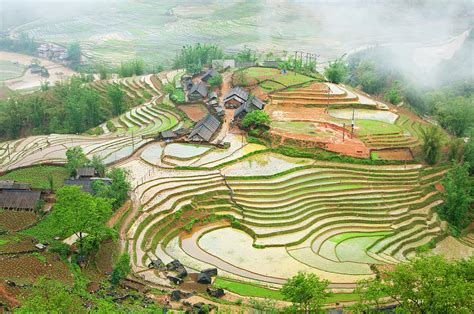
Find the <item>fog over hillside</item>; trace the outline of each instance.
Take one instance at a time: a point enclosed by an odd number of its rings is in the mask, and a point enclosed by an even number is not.
[[[1,0],[2,29],[12,31],[14,37],[24,31],[42,41],[50,41],[64,44],[74,41],[81,43],[88,57],[109,62],[136,57],[167,63],[181,46],[198,42],[208,42],[220,44],[227,52],[233,52],[245,46],[264,52],[271,51],[277,54],[287,51],[292,54],[296,50],[319,55],[320,68],[326,61],[372,46],[382,46],[393,48],[392,60],[395,65],[413,73],[427,75],[441,60],[451,58],[456,50],[461,47],[473,24],[474,3],[468,0],[410,1],[334,0],[311,1],[307,0],[226,1],[208,0],[193,1],[187,0],[162,1],[146,0],[86,1],[59,0]]]

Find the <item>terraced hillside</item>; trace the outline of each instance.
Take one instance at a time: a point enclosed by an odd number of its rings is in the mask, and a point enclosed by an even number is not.
[[[127,94],[134,99],[139,99],[142,103],[123,114],[100,126],[104,132],[101,136],[78,135],[64,135],[56,134],[36,136],[0,143],[0,172],[42,163],[65,163],[65,151],[71,147],[80,146],[89,157],[96,155],[102,157],[105,163],[109,164],[122,159],[130,155],[138,148],[151,141],[150,135],[155,135],[164,130],[181,127],[181,119],[175,108],[161,104],[162,94],[159,81],[155,76],[147,75],[145,76],[115,80],[95,82],[91,85],[100,90],[102,94],[106,93],[106,84],[116,84],[128,90]]]
[[[157,257],[166,262],[177,258],[192,271],[214,266],[220,269],[220,274],[232,278],[279,285],[298,271],[310,271],[330,280],[333,287],[349,287],[360,279],[373,276],[371,264],[393,264],[410,258],[419,247],[442,238],[445,227],[432,208],[442,201],[433,184],[442,178],[446,168],[424,168],[420,165],[395,166],[366,166],[286,158],[285,164],[267,159],[271,164],[252,162],[259,154],[216,170],[181,170],[159,168],[136,160],[125,166],[145,174],[135,178],[135,207],[139,208],[129,225],[126,243],[133,260],[133,270],[146,279],[156,283],[167,284],[167,280],[146,266]],[[192,230],[191,234],[182,230]]]
[[[361,108],[365,107],[374,109],[384,105],[354,91],[346,86],[329,83],[319,83],[315,82],[303,87],[287,89],[271,94],[272,104],[279,105],[286,105],[284,104],[294,105],[329,106],[327,105],[338,106],[357,105],[357,107]]]

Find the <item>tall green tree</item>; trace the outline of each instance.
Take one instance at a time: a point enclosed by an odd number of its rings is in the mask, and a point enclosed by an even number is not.
[[[128,194],[131,187],[128,178],[128,173],[124,169],[118,168],[113,168],[106,174],[108,178],[112,179],[112,183],[109,185],[105,184],[101,181],[97,181],[93,183],[93,189],[96,196],[111,199],[114,210],[118,208],[128,199]]]
[[[462,164],[458,163],[450,170],[442,180],[442,184],[444,188],[444,192],[442,193],[444,201],[438,208],[440,215],[448,221],[455,229],[456,233],[471,223],[474,216],[474,210],[472,206],[473,200],[473,188],[471,179],[469,176],[469,164],[467,163]]]
[[[356,306],[357,311],[366,311],[370,313],[376,313],[375,307],[383,303],[382,296],[386,295],[389,299],[384,302],[390,301],[398,304],[397,310],[401,313],[471,313],[474,309],[474,282],[472,278],[474,267],[474,257],[466,261],[450,262],[439,256],[420,256],[409,262],[398,264],[393,271],[385,271],[376,279],[359,282],[357,291],[362,298]]]
[[[106,227],[105,224],[112,212],[112,208],[110,200],[99,197],[95,197],[88,193],[83,192],[80,186],[66,186],[57,191],[57,200],[52,211],[51,216],[52,221],[56,223],[59,234],[75,234],[78,238],[80,252],[83,253],[83,244],[85,233],[92,237],[102,233]]]
[[[68,54],[68,59],[72,62],[76,63],[80,63],[81,59],[81,53],[82,55],[80,44],[78,43],[73,43],[71,44],[70,44],[67,50]]]
[[[114,116],[119,115],[125,111],[126,109],[125,96],[125,92],[119,87],[115,85],[108,85],[107,88],[107,94],[110,101],[112,105],[112,112]]]
[[[332,294],[326,290],[328,289],[329,281],[325,280],[320,280],[317,275],[309,272],[308,274],[300,272],[297,275],[287,280],[280,291],[286,300],[292,302],[294,311],[302,313],[316,313],[321,312],[322,306],[327,298]]]
[[[338,59],[338,60],[331,62],[330,61],[328,65],[325,69],[324,74],[329,81],[336,84],[340,83],[344,81],[348,74],[348,68],[346,64],[342,59]]]
[[[120,280],[124,278],[129,274],[131,270],[130,261],[130,257],[128,253],[125,253],[121,254],[117,262],[114,266],[111,276],[111,283],[115,285],[117,285],[120,281]]]
[[[423,141],[422,148],[424,160],[430,165],[433,165],[438,162],[440,156],[441,144],[441,137],[442,135],[438,127],[433,126],[425,129],[421,129],[422,141]]]
[[[66,152],[66,167],[68,171],[71,176],[75,176],[76,174],[76,169],[84,166],[89,162],[81,147],[80,146],[76,146],[74,147],[68,148]]]
[[[223,83],[223,79],[221,73],[210,78],[208,82],[212,87],[220,87],[222,84]]]

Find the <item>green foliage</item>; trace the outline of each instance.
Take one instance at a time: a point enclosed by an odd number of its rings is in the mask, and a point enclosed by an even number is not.
[[[178,103],[184,103],[185,101],[185,95],[184,90],[180,88],[175,88],[177,89],[173,89],[170,95],[170,99],[175,102]]]
[[[68,60],[74,63],[80,63],[81,59],[81,48],[79,43],[74,43],[70,44],[67,51],[68,53]]]
[[[474,210],[471,205],[473,201],[473,195],[474,191],[469,176],[469,164],[465,163],[463,164],[456,164],[446,175],[442,180],[442,184],[444,188],[443,197],[444,202],[438,207],[438,211],[442,217],[448,221],[455,229],[460,230],[470,224],[474,216]]]
[[[326,291],[329,284],[329,280],[320,280],[317,275],[310,273],[306,274],[302,272],[298,272],[298,274],[287,280],[280,291],[286,300],[292,302],[294,311],[302,311],[306,313],[313,313],[321,311],[322,306],[325,302],[326,298],[332,294]]]
[[[468,163],[470,166],[469,170],[471,177],[474,173],[474,127],[473,129],[472,127],[470,136],[468,141],[465,146],[464,153],[464,161]]]
[[[120,280],[124,278],[130,273],[131,269],[130,261],[130,257],[128,253],[125,253],[121,254],[117,262],[114,266],[111,276],[111,283],[115,285],[117,285],[120,281]]]
[[[436,164],[439,159],[440,155],[441,145],[441,132],[437,127],[433,126],[426,129],[421,129],[421,134],[423,143],[422,146],[423,155],[424,159],[428,164],[432,165]]]
[[[65,167],[57,166],[33,166],[31,167],[23,168],[14,170],[2,176],[0,176],[0,180],[14,180],[19,182],[30,183],[33,188],[40,189],[51,189],[51,178],[52,180],[53,189],[57,189],[63,186],[65,180],[68,176],[68,171]]]
[[[112,132],[113,132],[117,131],[117,127],[114,125],[112,121],[108,120],[106,123],[106,125],[107,129],[111,131]]]
[[[209,83],[211,87],[220,87],[222,85],[223,81],[222,75],[221,74],[217,74],[209,79],[208,82]]]
[[[464,136],[470,128],[474,127],[474,97],[472,94],[468,96],[437,96],[440,98],[435,98],[435,102],[434,105],[436,109],[436,115],[440,125],[454,135],[458,137]]]
[[[409,262],[398,264],[393,271],[387,271],[375,279],[360,282],[356,290],[360,293],[361,299],[355,307],[356,312],[369,311],[374,307],[380,305],[384,296],[390,296],[398,305],[397,310],[403,313],[471,313],[474,309],[473,303],[474,295],[474,283],[472,279],[472,272],[474,265],[474,257],[468,260],[451,263],[439,256],[420,256]]]
[[[84,166],[89,162],[81,147],[80,146],[77,146],[73,147],[67,148],[66,155],[67,160],[65,166],[71,176],[75,176],[76,174],[76,169]]]
[[[108,84],[107,87],[107,95],[109,100],[112,105],[112,113],[114,116],[119,115],[126,111],[127,107],[125,101],[125,93],[119,86],[112,84]]]
[[[257,58],[256,52],[247,47],[245,47],[235,55],[235,60],[242,62],[254,62],[258,59]]]
[[[45,263],[47,262],[47,260],[45,256],[38,252],[35,252],[31,254],[33,256],[37,258],[40,262]]]
[[[57,200],[50,214],[38,224],[32,228],[25,231],[24,233],[29,234],[43,241],[49,241],[56,236],[66,237],[75,234],[80,238],[78,239],[81,252],[84,237],[83,232],[92,237],[102,234],[106,231],[105,223],[111,215],[111,207],[110,203],[107,199],[96,197],[81,191],[81,187],[77,186],[66,186],[57,191]]]
[[[245,115],[244,119],[242,121],[242,127],[247,128],[254,128],[264,126],[268,126],[271,122],[269,115],[265,111],[259,110],[255,110]]]
[[[109,199],[112,201],[112,207],[115,209],[119,208],[128,198],[128,194],[130,190],[130,184],[128,180],[128,173],[124,169],[118,168],[113,168],[105,175],[109,178],[112,179],[112,183],[109,185],[104,184],[102,181],[97,181],[93,183],[92,187],[94,191],[96,196]]]
[[[448,145],[449,150],[448,151],[448,160],[451,161],[460,162],[463,160],[465,153],[465,148],[466,146],[463,139],[457,138],[455,138],[450,141]]]
[[[109,74],[109,70],[106,65],[102,64],[100,65],[99,65],[97,70],[98,70],[100,80],[106,80],[108,78]]]
[[[107,112],[105,109],[107,105],[100,97],[98,91],[83,83],[80,78],[74,77],[68,82],[62,83],[58,83],[52,88],[45,92],[35,93],[28,95],[14,95],[8,99],[0,101],[0,138],[15,138],[22,136],[52,133],[81,133],[97,125],[106,120]]]
[[[29,34],[25,33],[20,33],[18,37],[14,39],[10,38],[9,36],[5,38],[0,38],[0,50],[9,51],[26,54],[31,55],[35,55],[38,47],[40,47],[38,43],[34,41],[34,38],[29,36]]]
[[[15,313],[86,313],[86,309],[82,307],[82,301],[79,295],[72,293],[68,287],[58,281],[41,278],[31,289],[28,294],[21,296],[21,307],[15,310]]]
[[[225,279],[220,277],[217,277],[214,283],[214,286],[228,290],[238,294],[242,296],[249,296],[267,298],[279,300],[283,300],[283,295],[278,290],[270,289],[265,287],[243,282]]]
[[[64,243],[61,241],[55,241],[55,240],[51,242],[48,248],[48,251],[52,253],[56,253],[61,256],[62,259],[65,261],[70,251],[70,247],[68,244]]]
[[[188,73],[196,73],[200,72],[204,64],[210,64],[213,59],[221,59],[225,56],[221,48],[215,45],[209,44],[202,44],[198,43],[193,46],[184,46],[181,50],[177,55],[173,62],[173,67],[177,69],[178,68],[183,68],[187,69]]]
[[[338,84],[344,81],[348,74],[348,68],[345,62],[341,59],[337,60],[329,63],[325,70],[324,74],[330,82]]]
[[[390,89],[385,93],[384,98],[389,102],[395,105],[398,105],[402,100],[400,94],[400,85],[399,81],[396,81],[396,80],[392,82],[392,85]]]
[[[103,161],[99,156],[95,155],[94,155],[90,161],[89,160],[88,165],[94,167],[95,171],[96,170],[100,177],[104,177],[105,175],[106,166],[105,165]]]
[[[143,60],[136,59],[128,62],[124,62],[120,64],[120,66],[118,70],[120,77],[130,77],[136,75],[136,76],[143,75],[145,72],[145,64]]]

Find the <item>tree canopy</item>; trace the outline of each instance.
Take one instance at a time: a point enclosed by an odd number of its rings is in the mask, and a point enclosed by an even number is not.
[[[438,162],[440,156],[441,144],[441,133],[438,127],[432,126],[426,129],[422,129],[421,132],[423,142],[422,146],[423,156],[425,160],[428,164],[433,165]]]
[[[298,274],[286,281],[281,290],[280,290],[286,300],[292,302],[294,310],[298,312],[311,313],[316,313],[320,311],[327,297],[331,295],[327,290],[329,284],[329,280],[320,280],[317,275],[311,273],[305,274],[307,273],[298,272]]]
[[[348,68],[345,62],[341,59],[331,62],[330,61],[328,65],[325,69],[324,74],[330,82],[338,84],[339,83],[343,82],[346,78],[348,74]]]
[[[225,56],[222,50],[219,46],[211,44],[202,44],[198,43],[194,45],[183,46],[175,58],[173,62],[173,68],[183,68],[187,69],[188,73],[195,73],[199,72],[204,64],[209,64],[215,59],[221,59]]]
[[[403,313],[471,313],[474,309],[474,282],[472,278],[474,267],[474,258],[453,262],[448,262],[440,256],[420,256],[411,261],[396,265],[394,271],[384,271],[376,279],[360,281],[355,292],[359,294],[361,299],[355,307],[356,311],[376,312],[375,308],[386,301],[385,297],[389,297],[398,304],[397,310]]]
[[[57,191],[57,200],[51,213],[51,221],[56,223],[58,234],[67,235],[75,234],[78,238],[80,250],[82,253],[84,234],[85,232],[89,236],[94,237],[104,231],[105,223],[109,218],[112,212],[112,208],[110,200],[99,197],[95,197],[88,193],[82,192],[81,186],[66,186]]]
[[[130,184],[127,178],[128,175],[126,171],[120,168],[113,168],[105,175],[109,178],[112,179],[112,183],[109,185],[104,184],[102,181],[97,181],[93,183],[93,188],[96,196],[111,199],[113,208],[116,209],[120,207],[128,198],[128,193],[130,189]]]
[[[271,121],[269,115],[265,111],[259,110],[255,110],[245,115],[244,119],[242,121],[242,126],[245,128],[252,128],[259,127],[265,125],[269,125]]]
[[[442,217],[446,219],[455,229],[456,233],[471,223],[474,216],[474,210],[471,205],[474,199],[473,196],[474,191],[471,180],[469,176],[469,163],[460,164],[460,163],[454,166],[446,175],[442,180],[442,184],[444,188],[443,196],[444,202],[438,207],[438,211]]]
[[[76,63],[80,63],[81,59],[81,48],[79,43],[73,43],[71,44],[70,44],[67,51],[68,53],[68,58],[71,62]]]

